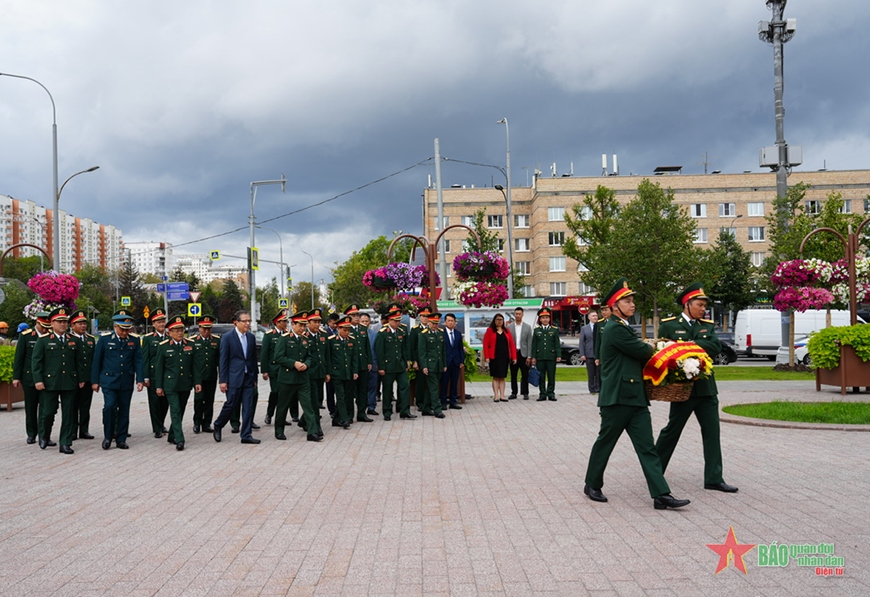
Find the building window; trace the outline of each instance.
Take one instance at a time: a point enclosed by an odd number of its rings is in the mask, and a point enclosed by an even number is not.
[[[821,202],[817,200],[810,200],[805,202],[806,213],[811,214],[819,214],[821,211]]]
[[[503,215],[487,215],[488,228],[493,229],[498,229],[503,228]]]
[[[748,227],[748,238],[749,242],[761,242],[765,240],[764,231],[764,226],[757,226],[753,227]]]
[[[526,238],[519,238],[515,240],[515,250],[518,252],[526,252],[530,251],[530,239]]]
[[[514,215],[514,228],[530,228],[530,215]]]
[[[549,232],[548,236],[549,240],[549,246],[560,246],[564,245],[565,239],[565,232]]]
[[[530,266],[531,262],[527,261],[515,261],[514,265],[519,273],[523,275],[531,275],[531,270]]]
[[[580,281],[579,286],[579,295],[590,295],[595,293],[595,289],[588,285]]]
[[[765,252],[751,252],[751,262],[753,266],[758,267],[762,266],[765,258]]]
[[[534,287],[530,285],[524,285],[521,290],[522,293],[524,297],[531,298],[535,296],[535,294]]]
[[[593,217],[593,209],[589,206],[581,206],[579,212],[579,218],[582,220],[591,220]]]
[[[694,243],[698,244],[699,243],[708,243],[707,232],[707,228],[700,228],[696,230]]]
[[[498,237],[497,242],[497,250],[500,254],[504,252],[505,244],[505,240]]]
[[[764,217],[764,202],[751,202],[747,204],[747,217]]]
[[[474,224],[474,217],[470,215],[466,215],[461,217],[461,224],[468,226],[473,228]]]
[[[865,213],[870,212],[870,198],[866,199],[864,199],[864,209]]]
[[[847,199],[843,201],[843,204],[839,211],[840,213],[851,214],[852,212],[852,201]]]
[[[564,221],[564,207],[548,207],[548,221]]]
[[[731,228],[727,227],[720,227],[719,232],[720,230],[720,234],[724,232],[729,234],[736,239],[736,235],[737,231],[736,227]]]
[[[567,296],[567,282],[550,282],[550,296]]]
[[[445,228],[449,226],[451,224],[449,223],[450,217],[448,216],[443,216],[443,224]],[[438,219],[436,215],[435,220],[435,229],[438,230],[442,229],[439,225]]]
[[[440,254],[441,247],[443,246],[444,252],[449,254],[450,250],[450,240],[444,239],[442,239],[439,243],[438,250]]]
[[[736,216],[736,207],[734,203],[719,203],[719,217],[732,217]]]
[[[566,258],[563,256],[559,257],[549,257],[549,272],[562,272],[566,271]]]
[[[696,218],[707,218],[707,204],[691,204],[690,209],[690,213],[691,217]]]

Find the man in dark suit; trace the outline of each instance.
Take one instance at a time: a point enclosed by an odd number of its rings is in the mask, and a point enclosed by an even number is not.
[[[225,403],[213,425],[214,430],[213,434],[215,441],[220,442],[222,438],[222,429],[228,422],[237,404],[242,404],[241,444],[259,444],[261,440],[252,438],[255,389],[258,373],[255,338],[250,331],[251,317],[249,312],[241,310],[233,315],[234,330],[222,335],[219,354],[219,384],[221,392],[226,394],[227,398]]]
[[[521,380],[519,389],[525,401],[529,399],[529,388],[528,377],[531,360],[533,330],[530,324],[523,322],[524,312],[523,307],[516,307],[514,314],[514,321],[507,326],[510,333],[516,344],[517,357],[516,362],[510,364],[511,380],[511,393],[508,399],[516,399],[518,394],[517,379],[517,373],[520,373]]]
[[[449,401],[449,409],[459,409],[463,408],[457,403],[458,394],[459,376],[464,374],[465,352],[462,333],[456,329],[456,316],[449,312],[445,317],[444,341],[446,356],[446,369],[442,377],[440,400],[443,408],[448,408]],[[449,397],[447,394],[449,386]]]
[[[598,367],[595,361],[594,350],[595,327],[598,320],[598,314],[595,312],[589,312],[589,323],[581,328],[579,345],[581,360],[585,362],[587,368],[588,378],[588,389],[591,394],[597,394],[599,390]]]

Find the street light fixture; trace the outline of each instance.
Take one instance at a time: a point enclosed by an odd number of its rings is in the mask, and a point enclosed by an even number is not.
[[[314,263],[313,256],[309,253],[301,249],[301,252],[309,256],[311,260],[311,308],[313,309],[315,306],[314,279]]]
[[[506,131],[506,192],[505,196],[507,208],[506,209],[508,222],[507,225],[509,248],[509,261],[511,272],[513,268],[512,251],[511,223],[512,217],[511,190],[511,163],[510,140],[508,119],[505,117],[496,122],[499,124],[504,124]],[[508,293],[510,298],[514,297],[513,279],[512,275],[508,277]]]
[[[506,194],[504,187],[500,185],[495,185],[494,188],[502,193],[505,199],[507,206],[507,216],[508,220],[507,225],[508,247],[508,258],[510,266],[510,273],[508,279],[508,293],[510,298],[513,298],[513,262],[512,249],[513,245],[512,232],[512,221],[509,196],[509,189]]]
[[[286,285],[285,287],[286,282],[284,277],[286,264],[284,263],[283,250],[283,245],[281,237],[279,233],[275,230],[271,228],[262,226],[263,225],[258,225],[255,227],[262,229],[268,230],[274,232],[278,238],[279,242],[279,250],[280,256],[279,258],[281,266],[281,272],[280,277],[282,281],[281,284],[281,298],[287,298]]]
[[[250,305],[252,324],[252,330],[256,332],[258,319],[257,312],[255,272],[253,268],[253,250],[255,247],[255,213],[254,211],[257,187],[263,185],[280,184],[282,189],[282,194],[286,190],[286,177],[282,174],[281,180],[254,181],[250,183],[251,206],[249,219],[250,237],[250,244],[248,252],[249,285],[250,297]]]

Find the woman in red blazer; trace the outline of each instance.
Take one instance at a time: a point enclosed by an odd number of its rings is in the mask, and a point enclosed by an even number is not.
[[[510,363],[516,363],[516,349],[514,341],[505,324],[505,320],[502,314],[496,314],[484,335],[483,344],[483,357],[482,364],[486,365],[489,360],[490,373],[492,377],[492,385],[494,393],[494,402],[507,402],[505,395],[505,383]]]

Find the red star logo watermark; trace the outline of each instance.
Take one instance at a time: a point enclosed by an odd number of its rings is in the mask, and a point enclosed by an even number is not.
[[[730,527],[724,544],[707,544],[707,547],[717,553],[720,557],[715,573],[716,574],[727,568],[730,562],[733,562],[734,567],[745,574],[748,574],[742,557],[757,545],[753,544],[738,544],[733,527]]]

